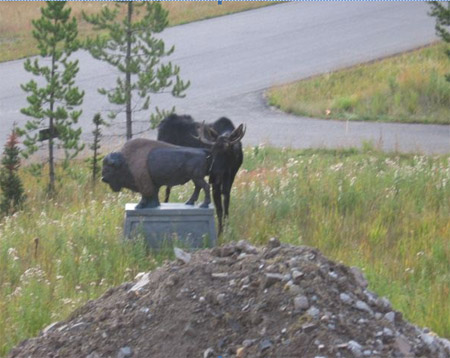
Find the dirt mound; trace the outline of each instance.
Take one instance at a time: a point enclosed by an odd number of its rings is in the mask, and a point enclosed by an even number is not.
[[[450,342],[418,328],[404,321],[401,314],[393,310],[388,300],[377,296],[366,289],[367,283],[359,270],[335,263],[325,258],[315,249],[282,245],[272,239],[267,248],[256,248],[244,242],[189,254],[178,252],[179,261],[166,264],[153,272],[138,275],[137,280],[109,290],[98,300],[89,302],[77,311],[67,320],[49,326],[37,337],[23,342],[10,352],[10,357],[84,357],[88,358],[111,357],[159,357],[163,358],[202,357],[299,357],[303,358],[336,357],[417,357],[450,358]]]

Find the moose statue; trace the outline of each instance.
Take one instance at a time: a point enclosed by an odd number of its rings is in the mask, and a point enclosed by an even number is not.
[[[236,128],[231,120],[225,117],[220,118],[214,122],[209,124],[201,123],[194,121],[190,115],[183,115],[171,114],[162,121],[158,127],[158,140],[180,146],[202,148],[210,149],[212,158],[210,166],[208,170],[209,182],[212,186],[213,197],[217,215],[219,227],[219,235],[222,231],[223,227],[223,219],[228,217],[231,189],[236,175],[243,161],[243,153],[241,141],[245,133],[245,128],[242,123]],[[170,185],[166,190],[166,194],[165,201],[168,201],[170,193]]]

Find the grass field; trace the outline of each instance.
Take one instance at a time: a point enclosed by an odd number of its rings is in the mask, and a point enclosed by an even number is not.
[[[238,175],[232,194],[230,222],[221,241],[246,239],[255,244],[265,244],[272,235],[285,242],[316,247],[332,259],[361,267],[369,279],[370,289],[390,299],[396,310],[400,310],[410,321],[430,328],[440,335],[450,337],[449,306],[450,252],[450,156],[431,157],[380,153],[367,146],[362,152],[355,149],[340,151],[310,150],[305,151],[279,150],[260,146],[246,149],[244,167]],[[107,288],[132,279],[138,272],[151,269],[160,264],[165,257],[147,256],[141,242],[124,244],[121,239],[124,203],[139,199],[136,195],[126,192],[118,194],[110,192],[106,185],[99,183],[94,193],[87,170],[82,165],[73,166],[58,183],[58,194],[50,201],[43,195],[46,179],[36,180],[26,172],[22,173],[28,197],[27,205],[23,211],[0,221],[0,357],[21,340],[36,334],[45,326],[68,315],[73,309],[102,294]],[[192,188],[186,186],[176,189],[171,199],[185,202]]]
[[[32,27],[31,20],[40,17],[40,7],[46,4],[42,1],[37,1],[29,2],[24,1],[20,2],[0,2],[0,62],[21,58],[37,54],[37,50],[35,42],[31,35]],[[163,2],[163,7],[169,10],[169,23],[171,26],[194,21],[228,14],[261,7],[275,3],[270,1],[266,2],[253,1],[251,2],[238,2],[224,1],[221,6],[216,2]],[[82,38],[92,33],[90,27],[81,17],[81,12],[94,13],[99,12],[103,6],[114,6],[107,2],[69,2],[69,5],[72,9],[72,13],[77,19],[79,23],[79,32]]]
[[[446,44],[440,43],[422,49],[372,63],[364,64],[347,69],[270,89],[267,94],[269,103],[287,112],[299,115],[321,118],[333,119],[367,121],[384,121],[422,123],[450,124],[450,82],[446,81],[444,75],[450,72],[450,62],[445,53]]]

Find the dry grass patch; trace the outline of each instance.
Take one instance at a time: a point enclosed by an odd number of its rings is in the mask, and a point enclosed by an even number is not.
[[[32,28],[31,20],[36,19],[40,17],[40,7],[44,6],[46,2],[40,1],[34,2],[0,2],[0,62],[21,58],[37,54],[36,46],[31,34]],[[228,14],[257,8],[269,5],[275,3],[270,1],[264,2],[231,2],[225,1],[220,6],[215,2],[163,2],[163,7],[169,11],[169,23],[171,26],[194,21]],[[69,6],[73,9],[72,14],[79,20],[79,31],[82,38],[91,33],[91,30],[88,24],[82,20],[82,11],[89,13],[99,12],[103,6],[115,6],[111,3],[107,2],[69,2]]]

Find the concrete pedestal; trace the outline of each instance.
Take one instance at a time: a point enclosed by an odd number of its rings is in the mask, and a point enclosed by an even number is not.
[[[176,203],[162,203],[160,207],[149,209],[135,209],[136,204],[128,203],[125,208],[125,220],[124,231],[125,237],[130,238],[137,235],[143,235],[145,238],[150,248],[157,249],[169,248],[173,246],[196,249],[215,246],[216,242],[216,233],[214,217],[214,210],[211,204],[208,209]]]

